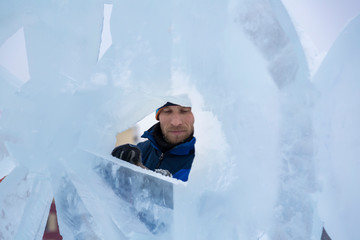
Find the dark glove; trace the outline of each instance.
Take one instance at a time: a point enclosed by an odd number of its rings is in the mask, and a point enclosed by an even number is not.
[[[111,154],[115,157],[128,162],[139,166],[142,165],[141,155],[141,151],[140,150],[137,146],[130,144],[125,144],[117,147],[113,150]]]

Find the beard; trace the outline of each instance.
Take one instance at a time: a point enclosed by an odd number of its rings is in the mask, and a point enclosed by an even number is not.
[[[193,136],[194,130],[193,126],[189,126],[188,128],[180,127],[182,128],[176,128],[166,129],[163,134],[164,140],[169,143],[172,144],[178,144],[191,140]]]

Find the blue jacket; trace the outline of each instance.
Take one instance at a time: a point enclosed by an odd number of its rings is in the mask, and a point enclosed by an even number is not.
[[[190,141],[182,143],[167,151],[163,153],[160,148],[153,135],[153,126],[140,137],[147,138],[149,139],[147,141],[138,143],[137,146],[141,149],[142,161],[145,166],[151,170],[160,169],[165,169],[169,171],[173,176],[175,178],[183,181],[187,181],[195,154],[195,144],[196,140],[194,136]]]

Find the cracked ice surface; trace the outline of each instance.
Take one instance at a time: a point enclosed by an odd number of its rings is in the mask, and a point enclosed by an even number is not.
[[[314,81],[318,85],[316,90],[310,79],[303,51],[293,26],[280,1],[258,0],[254,1],[236,0],[218,2],[198,1],[160,1],[156,4],[142,1],[116,1],[112,2],[111,27],[112,44],[99,60],[103,21],[104,5],[107,1],[94,0],[84,4],[80,1],[36,3],[18,0],[2,2],[0,12],[6,26],[0,32],[0,43],[4,42],[21,28],[23,29],[29,67],[30,80],[23,84],[5,68],[0,68],[0,177],[8,175],[0,185],[0,239],[41,239],[53,195],[57,204],[60,232],[65,239],[259,239],[320,239],[322,218],[331,228],[327,230],[342,240],[356,232],[350,221],[345,232],[341,231],[342,224],[335,220],[352,210],[351,220],[358,216],[358,192],[350,194],[352,188],[343,188],[358,179],[353,173],[338,185],[331,185],[328,180],[332,175],[321,175],[326,187],[323,192],[319,186],[316,168],[331,158],[330,172],[336,168],[336,162],[346,156],[346,169],[357,164],[354,146],[360,136],[352,119],[358,116],[358,102],[355,66],[359,55],[354,54],[352,61],[338,60],[336,56],[325,62]],[[116,132],[125,130],[150,113],[165,100],[166,96],[188,92],[192,100],[196,120],[197,154],[188,184],[182,184],[117,161],[109,156],[114,144]],[[331,215],[331,199],[339,188],[353,198],[353,202],[340,198],[342,206],[350,206]],[[334,100],[331,96],[336,93],[326,80],[332,77],[343,87],[343,94]],[[328,109],[329,98],[349,107],[338,114]],[[334,128],[326,119],[342,122],[340,115],[349,116],[345,131]],[[346,46],[356,46],[355,40],[335,46],[341,51]],[[315,149],[323,143],[337,147]],[[318,215],[315,194],[322,205]],[[132,194],[126,196],[119,185]],[[342,74],[347,77],[348,81],[340,81]],[[335,74],[327,73],[327,69],[336,70]],[[341,179],[341,172],[336,172],[337,179]],[[330,68],[340,62],[340,68]],[[358,29],[358,24],[354,23],[353,29]],[[319,105],[312,107],[318,99]]]

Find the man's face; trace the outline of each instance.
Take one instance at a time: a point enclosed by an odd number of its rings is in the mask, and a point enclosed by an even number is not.
[[[190,107],[176,106],[168,106],[163,108],[159,115],[160,126],[163,134],[166,141],[173,144],[177,144],[182,142],[194,133],[194,117]]]

